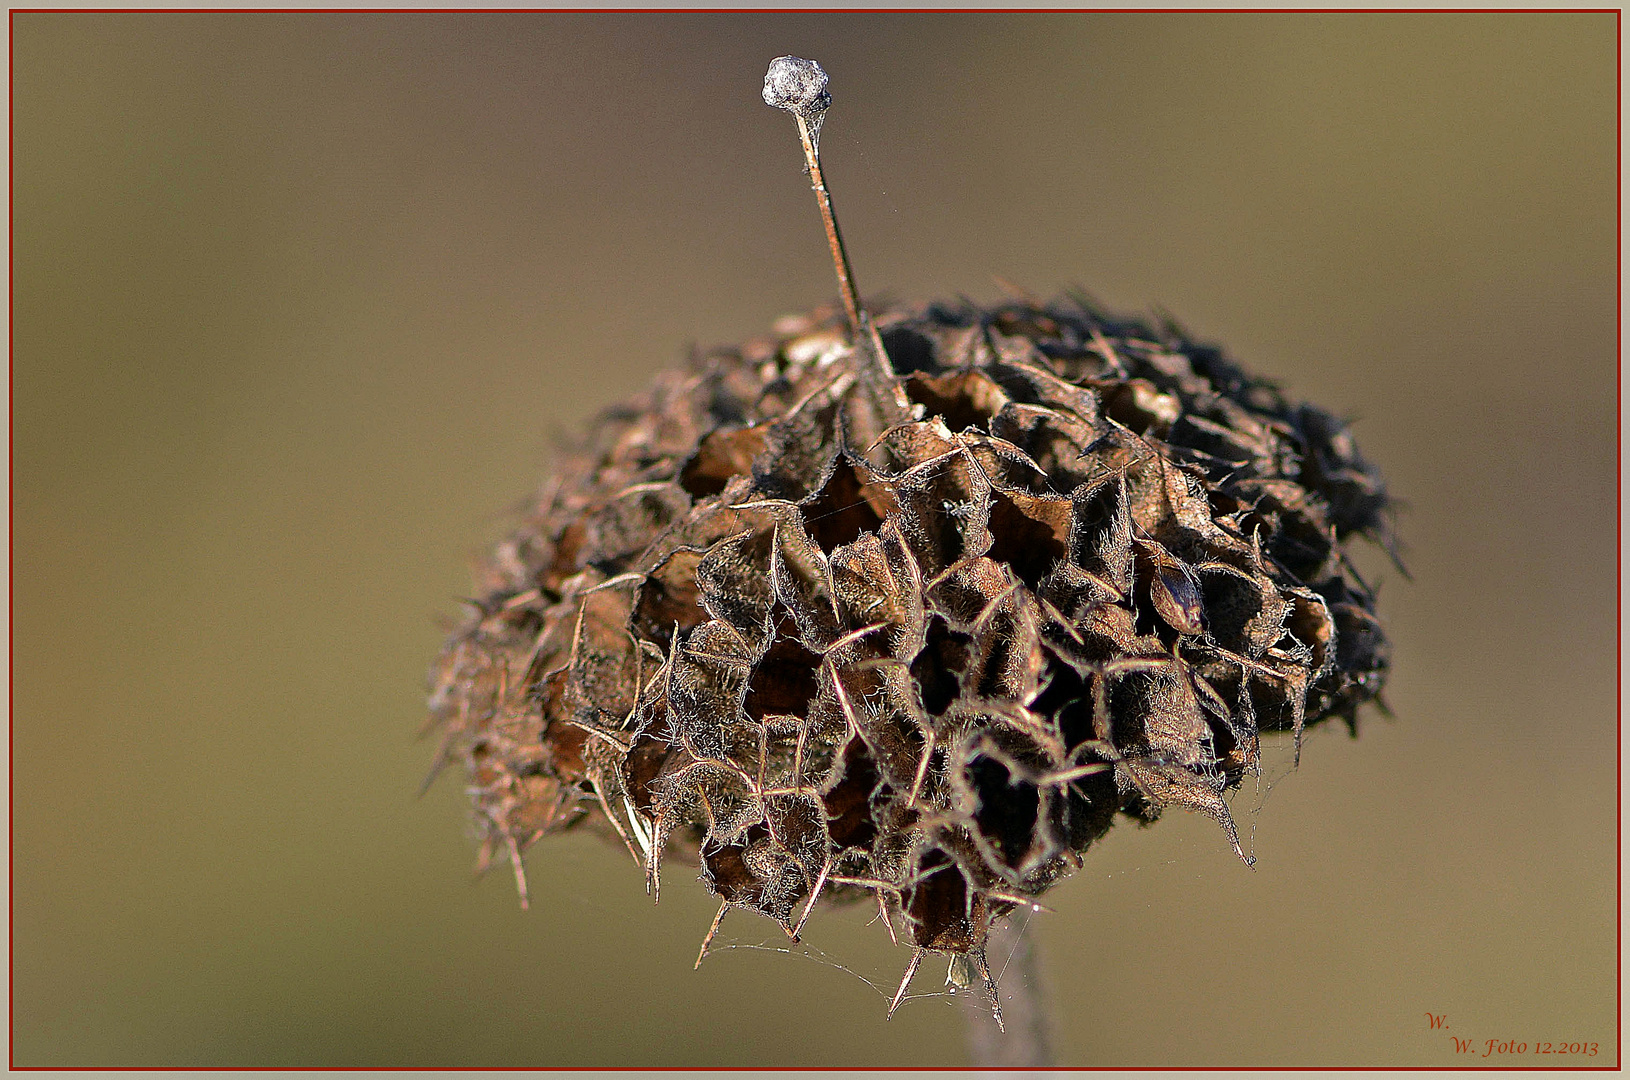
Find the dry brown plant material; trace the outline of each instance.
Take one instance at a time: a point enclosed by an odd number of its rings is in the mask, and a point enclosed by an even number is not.
[[[776,335],[712,352],[601,419],[483,572],[474,612],[447,644],[434,676],[433,714],[444,730],[443,756],[467,766],[483,838],[482,861],[512,859],[545,833],[597,821],[622,837],[656,893],[667,857],[700,864],[703,882],[727,905],[756,910],[794,933],[815,896],[873,894],[914,945],[948,953],[979,949],[991,918],[1048,889],[1122,813],[1149,820],[1171,805],[1212,815],[1239,849],[1224,791],[1260,763],[1259,733],[1347,717],[1381,688],[1388,656],[1371,595],[1344,559],[1343,543],[1357,533],[1390,543],[1383,486],[1338,419],[1283,394],[1174,328],[1114,319],[1082,303],[985,308],[934,306],[877,317],[893,374],[884,377],[831,313],[783,320]]]
[[[1123,319],[1078,301],[887,310],[871,319],[858,304],[780,321],[773,335],[703,355],[687,370],[662,374],[646,396],[605,413],[484,568],[471,615],[448,641],[433,675],[432,714],[444,733],[440,758],[466,767],[482,839],[481,864],[508,859],[525,894],[521,853],[545,833],[602,827],[628,848],[654,896],[673,861],[693,866],[722,904],[766,915],[795,939],[818,899],[870,898],[914,949],[964,956],[989,984],[983,946],[991,924],[1065,877],[1120,814],[1149,821],[1171,806],[1210,815],[1246,862],[1224,792],[1261,766],[1261,731],[1291,730],[1354,713],[1380,690],[1389,660],[1372,595],[1343,554],[1355,534],[1392,546],[1386,492],[1339,419],[1286,396],[1172,325]]]

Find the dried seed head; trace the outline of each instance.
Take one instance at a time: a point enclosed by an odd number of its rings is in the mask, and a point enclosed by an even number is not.
[[[691,863],[722,905],[759,911],[796,937],[818,898],[870,897],[916,949],[907,980],[925,949],[967,957],[979,972],[988,926],[1066,876],[1120,814],[1148,820],[1172,805],[1212,816],[1245,861],[1224,792],[1260,767],[1260,734],[1346,717],[1379,692],[1389,664],[1386,639],[1343,547],[1356,535],[1393,547],[1385,487],[1338,418],[1285,395],[1175,327],[1116,317],[1086,303],[929,306],[868,316],[846,295],[847,328],[830,311],[781,321],[776,335],[713,352],[602,418],[484,570],[471,615],[446,644],[433,677],[432,714],[445,731],[439,760],[460,759],[469,774],[486,864],[563,828],[596,827],[627,846],[655,895],[669,860]],[[836,237],[803,111],[827,102],[819,66],[787,56],[772,64],[764,98],[796,112],[832,238]]]
[[[886,310],[877,319],[891,368],[883,386],[829,313],[785,322],[781,334],[708,354],[692,371],[663,375],[649,395],[607,415],[487,568],[477,608],[445,647],[431,705],[470,775],[489,857],[574,825],[603,828],[627,846],[655,891],[668,860],[691,862],[725,905],[755,910],[795,932],[816,898],[872,894],[917,947],[960,954],[980,949],[990,920],[1050,888],[1121,813],[1147,819],[1171,805],[1213,816],[1239,849],[1224,791],[1260,765],[1260,733],[1347,717],[1381,689],[1388,655],[1369,592],[1342,554],[1352,535],[1390,542],[1385,489],[1338,419],[1281,393],[1185,334],[1073,304]]]

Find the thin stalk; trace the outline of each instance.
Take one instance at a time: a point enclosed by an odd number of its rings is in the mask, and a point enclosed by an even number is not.
[[[1029,925],[1008,917],[991,926],[986,939],[986,955],[999,970],[1004,1031],[986,1008],[967,1007],[965,1035],[971,1065],[982,1068],[1025,1068],[1048,1067],[1054,1065],[1047,1014],[1047,996],[1040,978],[1040,965],[1034,935],[1025,932]]]
[[[794,113],[807,165],[821,213],[838,280],[840,292],[852,333],[859,339],[863,333],[862,310],[849,259],[839,229],[821,167],[818,151],[809,122],[802,113]]]

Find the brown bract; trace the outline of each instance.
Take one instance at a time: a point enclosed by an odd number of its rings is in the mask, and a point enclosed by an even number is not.
[[[723,904],[758,911],[795,935],[818,897],[869,896],[916,948],[979,955],[991,920],[1039,895],[1073,868],[1119,813],[1149,820],[1170,805],[1211,815],[1240,850],[1224,791],[1260,765],[1259,734],[1346,716],[1381,689],[1388,653],[1369,592],[1343,557],[1343,541],[1362,533],[1392,548],[1384,487],[1336,417],[1299,403],[1174,329],[1112,318],[1083,304],[888,311],[876,319],[889,364],[852,345],[830,313],[782,321],[775,336],[703,356],[689,371],[663,374],[646,397],[606,413],[485,568],[473,614],[448,641],[433,677],[432,715],[445,731],[441,758],[466,765],[487,861],[511,859],[546,832],[597,822],[619,835],[658,892],[666,858],[692,863]]]

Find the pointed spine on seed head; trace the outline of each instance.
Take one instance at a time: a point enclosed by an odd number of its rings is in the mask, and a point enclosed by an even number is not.
[[[887,1010],[886,1018],[891,1018],[905,997],[911,982],[917,971],[922,961],[925,949],[919,947],[914,950],[900,984]]]

